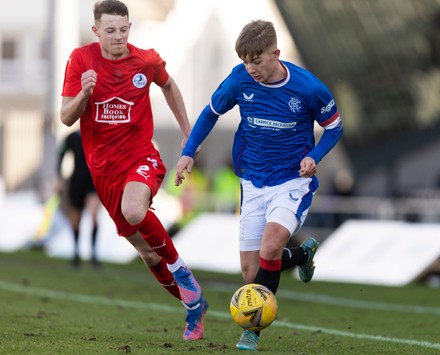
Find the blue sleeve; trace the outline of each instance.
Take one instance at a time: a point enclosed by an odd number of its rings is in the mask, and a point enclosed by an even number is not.
[[[316,164],[317,164],[321,161],[324,156],[333,148],[342,136],[343,130],[342,121],[337,126],[331,129],[324,129],[323,134],[315,148],[308,153],[307,156],[313,158]]]
[[[193,158],[197,149],[202,143],[209,134],[217,122],[219,115],[215,114],[211,109],[208,104],[201,113],[198,118],[192,130],[184,148],[181,155],[189,156]]]

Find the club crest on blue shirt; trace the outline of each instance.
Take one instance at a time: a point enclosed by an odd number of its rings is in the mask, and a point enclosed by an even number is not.
[[[295,113],[300,111],[301,109],[301,102],[298,98],[294,97],[293,96],[289,102],[289,107],[291,110],[291,111]]]

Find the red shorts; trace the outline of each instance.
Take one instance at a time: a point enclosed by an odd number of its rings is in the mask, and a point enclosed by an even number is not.
[[[93,180],[100,199],[103,205],[116,225],[117,231],[120,236],[128,237],[135,233],[138,229],[128,223],[122,214],[121,207],[122,196],[125,187],[128,182],[135,181],[147,184],[151,191],[151,199],[156,195],[165,176],[166,170],[165,166],[159,156],[150,156],[141,160],[130,168],[124,173],[113,175],[97,175],[93,176]]]

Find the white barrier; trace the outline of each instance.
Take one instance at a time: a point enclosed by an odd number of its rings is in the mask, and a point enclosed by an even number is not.
[[[316,268],[313,280],[320,281],[328,281],[399,286],[407,284],[415,280],[440,258],[440,224],[434,223],[412,223],[393,221],[359,220],[350,220],[345,223],[325,240],[321,245],[315,257]]]

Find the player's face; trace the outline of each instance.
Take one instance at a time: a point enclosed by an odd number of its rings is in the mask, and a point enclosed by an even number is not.
[[[252,77],[256,82],[267,84],[275,82],[283,78],[279,78],[280,72],[280,64],[278,60],[280,50],[272,48],[267,50],[260,55],[251,57],[242,58],[244,64],[247,71]]]
[[[103,14],[100,20],[96,22],[95,26],[92,28],[95,34],[99,39],[102,55],[108,59],[119,59],[129,54],[127,44],[131,24],[128,20],[127,16],[112,15],[108,14]]]

